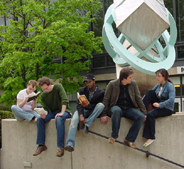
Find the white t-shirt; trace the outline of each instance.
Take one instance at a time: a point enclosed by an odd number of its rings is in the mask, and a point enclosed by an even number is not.
[[[25,100],[25,99],[28,95],[26,91],[26,89],[24,89],[20,91],[19,92],[17,95],[17,99]],[[26,102],[25,104],[22,108],[23,110],[32,111],[32,107],[33,101],[28,101],[30,102]],[[17,105],[18,107],[18,102]]]

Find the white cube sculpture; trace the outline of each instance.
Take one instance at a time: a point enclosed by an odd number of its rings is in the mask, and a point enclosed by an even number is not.
[[[138,46],[143,50],[145,49],[162,34],[165,30],[169,28],[170,24],[168,19],[167,14],[163,0],[114,0],[116,26],[121,33],[122,33],[135,43]]]

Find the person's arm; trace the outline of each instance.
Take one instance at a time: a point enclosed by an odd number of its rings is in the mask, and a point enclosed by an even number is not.
[[[32,109],[33,111],[35,107],[36,109],[37,103],[37,98],[35,98],[34,100],[33,98]]]
[[[103,103],[105,107],[101,114],[100,121],[104,124],[106,124],[108,121],[109,117],[107,115],[109,107],[109,104],[113,88],[113,85],[110,83],[109,83],[106,88],[106,91],[103,99]]]
[[[171,83],[170,86],[167,88],[169,93],[168,92],[169,98],[163,102],[162,102],[155,104],[152,105],[156,106],[154,105],[161,107],[159,108],[163,108],[169,105],[174,103],[175,97],[175,89],[173,85]],[[161,94],[162,96],[162,93]]]
[[[28,98],[27,96],[24,100],[21,99],[17,99],[17,103],[18,107],[22,108],[26,103],[28,99]]]
[[[57,113],[55,117],[55,118],[59,116],[63,116],[65,112],[66,108],[66,105],[62,105],[61,113]]]

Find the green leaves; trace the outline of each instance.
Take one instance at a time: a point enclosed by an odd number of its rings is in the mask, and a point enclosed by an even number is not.
[[[8,19],[8,26],[1,25],[0,28],[0,81],[1,87],[5,92],[0,97],[0,103],[4,103],[11,104],[15,98],[18,91],[26,87],[27,82],[31,79],[36,80],[44,75],[49,77],[54,75],[54,79],[60,79],[60,82],[64,85],[65,89],[68,93],[74,93],[78,90],[82,81],[80,74],[89,71],[90,62],[87,58],[92,57],[92,52],[101,52],[102,38],[94,36],[94,32],[87,32],[90,22],[95,21],[91,16],[91,14],[96,12],[101,6],[100,2],[96,0],[57,0],[53,2],[49,0],[1,0],[0,5],[0,17],[6,16]],[[57,58],[61,63],[56,62],[53,58]]]

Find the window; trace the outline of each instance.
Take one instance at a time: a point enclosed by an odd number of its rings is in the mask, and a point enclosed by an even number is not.
[[[102,54],[100,54],[94,55],[92,60],[93,66],[93,68],[106,67],[115,66],[115,64],[110,56],[106,53]]]
[[[177,26],[178,34],[177,38],[178,37],[177,41],[184,41],[184,1],[180,0],[176,0],[176,18]]]

